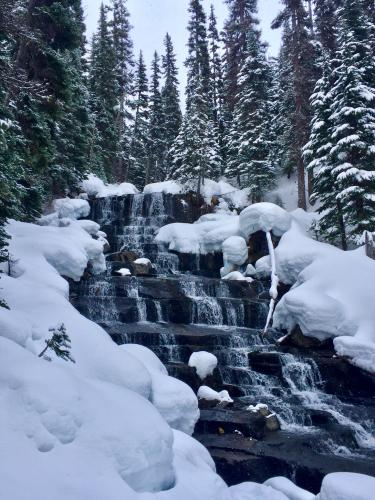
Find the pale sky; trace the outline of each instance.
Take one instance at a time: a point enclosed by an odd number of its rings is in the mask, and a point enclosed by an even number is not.
[[[163,41],[166,31],[171,35],[177,56],[180,75],[180,81],[183,89],[186,78],[186,74],[183,64],[187,54],[186,44],[188,35],[186,29],[188,21],[188,8],[189,0],[128,0],[127,4],[131,15],[132,31],[132,38],[134,42],[136,58],[142,48],[146,62],[149,68],[155,50],[163,54]],[[270,45],[269,51],[270,55],[277,55],[280,42],[280,33],[270,29],[270,24],[279,11],[280,5],[279,0],[259,0],[259,15],[261,22],[263,37]],[[96,28],[101,0],[83,0],[86,13],[86,21],[89,39]],[[211,3],[215,6],[220,31],[227,15],[227,8],[223,0],[203,0],[207,15]],[[109,4],[111,0],[104,0]]]

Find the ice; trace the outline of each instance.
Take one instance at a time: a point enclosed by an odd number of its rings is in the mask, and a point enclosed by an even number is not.
[[[198,399],[203,399],[209,401],[217,401],[221,403],[223,402],[228,403],[232,403],[233,401],[230,396],[228,392],[228,391],[225,390],[218,392],[214,390],[207,386],[201,386],[198,390],[197,397],[198,395]]]
[[[247,238],[258,231],[271,232],[276,236],[282,236],[290,227],[292,221],[290,214],[280,207],[271,203],[264,202],[251,205],[243,210],[240,215],[240,229],[245,238]]]
[[[196,369],[197,374],[203,381],[208,375],[212,375],[218,363],[216,356],[210,353],[203,351],[195,352],[191,354],[188,365]]]
[[[375,485],[375,478],[361,474],[344,472],[330,473],[323,480],[320,494],[317,496],[317,500],[369,500],[374,497]]]
[[[87,178],[81,182],[81,187],[85,193],[92,197],[101,198],[115,196],[122,196],[132,194],[136,194],[140,191],[132,184],[128,183],[114,184],[106,184],[99,178],[93,174],[89,174]]]

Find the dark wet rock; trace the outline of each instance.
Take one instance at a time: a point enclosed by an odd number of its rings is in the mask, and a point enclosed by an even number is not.
[[[264,437],[266,428],[266,417],[245,410],[217,409],[203,410],[202,409],[200,419],[196,426],[195,431],[198,434],[232,434],[236,431],[240,431],[244,437],[251,437],[259,439]]]
[[[333,344],[331,339],[326,340],[322,341],[318,339],[311,337],[305,336],[297,324],[293,329],[291,333],[285,336],[280,343],[281,347],[282,346],[298,347],[302,349],[333,349]]]

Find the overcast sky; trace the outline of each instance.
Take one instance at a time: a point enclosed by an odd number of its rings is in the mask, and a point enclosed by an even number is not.
[[[172,37],[177,55],[180,73],[180,79],[183,86],[185,82],[185,74],[183,63],[187,54],[186,50],[187,36],[186,28],[188,21],[188,15],[187,11],[189,0],[128,0],[128,8],[130,12],[133,29],[132,37],[134,42],[136,54],[142,49],[149,68],[153,53],[156,49],[161,54],[163,50],[163,39],[167,31]],[[279,0],[259,0],[259,15],[262,27],[263,37],[270,45],[269,51],[270,55],[277,55],[280,41],[280,33],[270,29],[270,23],[279,11]],[[86,20],[89,39],[96,28],[101,0],[83,0],[86,13]],[[227,9],[223,0],[202,0],[208,13],[211,2],[214,6],[217,14],[220,30],[227,15]],[[108,0],[104,3],[111,3]]]

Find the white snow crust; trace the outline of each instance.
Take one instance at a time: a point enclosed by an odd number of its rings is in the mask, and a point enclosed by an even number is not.
[[[317,500],[369,500],[374,497],[375,487],[375,478],[357,473],[338,472],[336,473],[331,473],[324,478],[320,494],[317,496]]]
[[[87,178],[81,182],[81,187],[85,193],[89,196],[99,198],[111,197],[116,196],[122,196],[132,194],[136,194],[140,191],[132,184],[128,183],[114,184],[106,184],[99,178],[93,174],[89,174]]]
[[[291,218],[290,214],[280,207],[271,203],[264,202],[251,205],[243,210],[240,215],[240,230],[246,239],[251,235],[258,231],[271,232],[276,236],[282,236],[290,228],[291,222]]]
[[[171,194],[179,194],[184,191],[183,190],[183,186],[178,183],[174,181],[164,181],[166,182],[161,182],[149,184],[144,187],[143,192],[146,194],[158,193]]]
[[[203,381],[208,375],[212,375],[218,363],[216,356],[210,353],[203,351],[195,352],[191,354],[188,364],[191,367],[195,368],[197,374]]]
[[[216,401],[221,402],[232,403],[233,401],[230,396],[228,391],[226,390],[225,390],[218,392],[207,386],[201,386],[198,390],[198,391],[197,395],[198,399],[203,399],[209,401]]]
[[[264,485],[270,486],[276,490],[281,492],[285,494],[289,500],[315,500],[317,496],[297,486],[290,480],[284,477],[276,477],[265,481]]]
[[[239,236],[233,236],[228,238],[223,242],[222,247],[224,263],[228,263],[240,266],[246,262],[248,258],[248,249],[246,241],[243,237]]]

